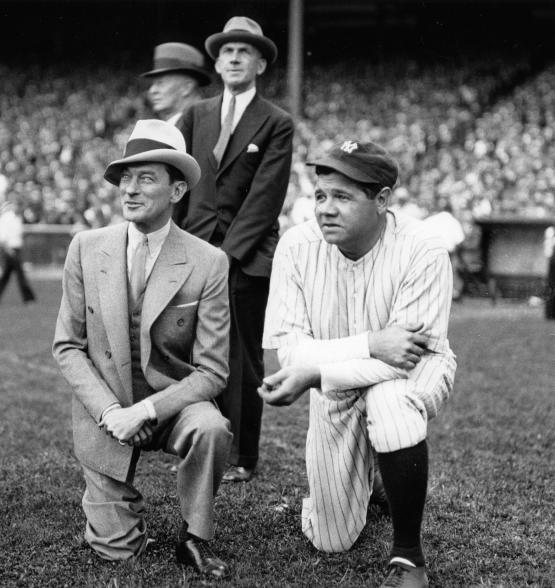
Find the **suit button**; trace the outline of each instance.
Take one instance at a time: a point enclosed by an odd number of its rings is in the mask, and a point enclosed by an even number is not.
[[[90,306],[87,307],[89,312],[92,314],[94,313],[94,309]]]
[[[110,351],[105,351],[105,356],[109,359],[111,359],[112,355]]]
[[[181,318],[177,321],[177,325],[181,327],[182,326],[183,326],[185,321],[183,320],[185,319]]]

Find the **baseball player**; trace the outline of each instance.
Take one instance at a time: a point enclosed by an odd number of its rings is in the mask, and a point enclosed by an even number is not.
[[[264,335],[264,348],[276,349],[282,369],[265,379],[258,393],[268,404],[289,405],[310,389],[310,416],[306,457],[310,496],[303,503],[302,530],[318,550],[332,552],[349,550],[365,526],[374,469],[372,455],[376,452],[391,513],[394,535],[390,561],[382,587],[420,588],[428,586],[420,534],[428,478],[427,421],[436,414],[452,388],[456,364],[446,336],[452,293],[452,275],[448,252],[438,238],[429,235],[422,221],[397,217],[387,209],[390,195],[398,175],[397,164],[380,145],[353,140],[343,142],[309,165],[316,165],[315,219],[291,228],[279,242],[274,260]]]

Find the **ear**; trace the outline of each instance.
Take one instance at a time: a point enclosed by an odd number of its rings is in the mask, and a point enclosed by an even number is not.
[[[257,64],[257,75],[261,75],[265,72],[267,65],[267,60],[263,58],[259,58]]]
[[[215,62],[214,66],[215,70],[218,74],[221,74],[222,72],[222,68],[220,60],[220,58],[218,57]]]
[[[171,204],[175,204],[180,201],[183,197],[187,190],[187,183],[184,181],[175,181],[172,187],[172,193],[170,199]]]
[[[376,205],[379,213],[384,214],[388,208],[392,190],[388,187],[383,187],[377,194],[375,198]]]

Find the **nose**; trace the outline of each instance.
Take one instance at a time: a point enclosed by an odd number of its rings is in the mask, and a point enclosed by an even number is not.
[[[127,195],[134,195],[138,193],[138,183],[136,178],[130,178],[125,181],[125,182],[122,187]]]
[[[322,215],[329,216],[335,216],[337,213],[337,208],[332,198],[326,198],[326,199],[316,204],[317,211]]]

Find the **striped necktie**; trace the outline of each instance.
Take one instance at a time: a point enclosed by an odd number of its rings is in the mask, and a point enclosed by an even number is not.
[[[232,131],[236,100],[235,96],[233,95],[230,101],[228,110],[222,126],[218,140],[213,150],[213,153],[217,163],[218,168],[219,167],[229,141]]]
[[[131,261],[130,276],[130,294],[132,306],[135,307],[143,293],[146,285],[146,279],[145,275],[146,261],[148,253],[148,239],[146,235],[143,235],[142,240],[135,250]]]

